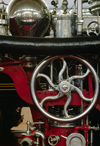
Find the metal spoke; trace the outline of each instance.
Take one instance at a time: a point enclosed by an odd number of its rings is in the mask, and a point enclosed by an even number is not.
[[[67,101],[64,107],[64,112],[66,117],[68,118],[69,116],[67,112],[67,110],[72,98],[71,95],[71,93],[68,93],[67,96]]]
[[[34,101],[34,102],[42,114],[48,118],[49,118],[55,121],[64,122],[72,122],[76,120],[78,120],[82,118],[87,115],[94,106],[97,100],[98,95],[99,91],[99,84],[97,75],[94,69],[86,60],[79,58],[75,56],[57,56],[50,58],[46,60],[45,60],[39,64],[34,71],[33,76],[32,74],[31,87],[31,91],[32,97]],[[35,85],[37,77],[42,77],[46,79],[49,85],[50,86],[55,90],[59,91],[58,92],[56,96],[48,96],[44,98],[43,98],[41,102],[39,102],[37,97],[36,94],[36,89]],[[69,58],[78,60],[79,61],[88,68],[85,74],[83,75],[73,75],[73,76],[68,78],[64,80],[63,75],[65,71],[67,72],[66,67],[67,69],[67,64],[64,59],[65,57],[69,59]],[[73,85],[72,81],[76,79],[83,79],[89,75],[89,73],[91,73],[94,79],[94,85],[95,85],[93,98],[88,98],[83,95],[82,90],[81,90],[77,87]],[[71,95],[71,91],[75,91],[79,94],[80,98],[86,102],[90,102],[88,107],[83,111],[79,114],[75,116],[70,116],[68,113],[68,109],[70,105],[70,103],[72,99]],[[61,70],[59,71],[58,78],[58,85],[55,85],[51,79],[46,75],[40,73],[41,69],[45,66],[52,61],[56,60],[61,59],[63,63]],[[53,101],[58,99],[64,96],[65,94],[66,95],[67,100],[65,104],[64,105],[64,113],[65,117],[59,117],[50,113],[50,111],[46,111],[43,106],[48,100],[48,102],[52,100]],[[73,100],[75,100],[74,98]],[[50,106],[49,104],[48,106]]]
[[[85,97],[80,89],[73,85],[71,85],[71,89],[73,92],[73,90],[77,91],[77,92],[82,99],[88,102],[92,102],[93,98],[90,99]]]
[[[63,95],[60,91],[59,94],[55,96],[49,96],[45,98],[41,101],[40,106],[43,107],[43,103],[47,100],[56,100],[63,96]]]
[[[46,75],[42,74],[38,74],[37,77],[44,77],[48,82],[51,87],[56,90],[59,91],[58,85],[53,84],[50,78]]]
[[[59,80],[59,84],[62,80],[63,82],[63,74],[67,66],[66,62],[63,57],[62,59],[61,57],[61,59],[63,62],[63,66],[60,72],[59,73],[59,78],[58,76]]]
[[[71,81],[77,79],[82,79],[86,77],[90,72],[90,70],[88,68],[87,71],[84,75],[80,76],[76,75],[71,77],[68,79],[69,83],[73,82]]]

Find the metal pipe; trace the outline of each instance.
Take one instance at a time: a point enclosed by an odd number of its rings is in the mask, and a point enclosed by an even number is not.
[[[91,130],[90,135],[90,146],[93,146],[93,130]]]
[[[50,68],[50,76],[52,83],[53,81],[53,61],[51,61]]]
[[[27,121],[27,132],[25,133],[30,134],[30,121]]]
[[[0,53],[18,54],[31,55],[63,55],[68,54],[66,55],[73,54],[73,55],[80,54],[99,54],[100,52],[100,36],[90,37],[82,37],[64,38],[36,38],[20,37],[4,36],[0,36]]]
[[[45,146],[45,136],[42,132],[38,131],[36,131],[36,135],[38,135],[42,137],[42,146]]]
[[[31,146],[32,144],[32,140],[29,138],[25,138],[21,141],[20,145],[23,146]]]
[[[76,13],[76,0],[74,0],[74,13]]]
[[[77,0],[77,18],[78,16],[77,21],[77,35],[82,35],[82,26],[83,22],[82,17],[82,0]]]

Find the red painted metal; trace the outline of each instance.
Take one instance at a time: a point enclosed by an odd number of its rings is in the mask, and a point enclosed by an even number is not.
[[[46,118],[38,109],[35,105],[30,105],[31,112],[33,120],[33,121],[38,122],[39,121],[38,118],[41,118],[43,122],[44,120],[45,122]]]
[[[86,146],[87,146],[88,136],[87,135],[89,130],[89,126],[88,125],[84,125],[82,126],[76,126],[74,129],[74,133],[78,133],[80,131],[78,130],[83,130],[85,139],[86,141]]]
[[[93,90],[93,86],[92,75],[90,73],[88,77],[88,82],[89,92],[90,98],[93,98],[94,93]]]
[[[51,135],[56,135],[60,137],[60,141],[59,142],[56,146],[66,145],[66,139],[60,136],[62,135],[66,137],[67,137],[72,133],[77,133],[80,131],[78,130],[83,130],[84,134],[84,136],[87,144],[87,135],[89,128],[86,124],[85,126],[85,119],[82,121],[84,121],[83,124],[84,124],[83,126],[71,127],[59,127],[51,126],[48,124],[48,120],[43,116],[37,108],[38,107],[32,106],[31,105],[31,109],[33,117],[33,121],[39,121],[37,120],[40,116],[45,123],[44,127],[44,132],[46,139]],[[45,107],[46,107],[46,111],[48,111],[48,107],[50,106],[59,105],[65,105],[65,104],[67,100],[67,96],[64,96],[59,99],[54,101],[49,100],[44,103]],[[58,94],[58,92],[56,91],[48,91],[44,90],[46,91],[37,91],[36,94],[39,101],[40,103],[42,99],[48,96],[54,96]],[[79,94],[75,92],[73,93],[72,94],[72,100],[70,105],[76,105],[80,106],[81,104],[81,99],[79,95],[77,95]],[[85,90],[83,90],[83,93],[85,97],[90,98],[90,93]],[[83,102],[83,111],[88,104],[85,102]],[[48,145],[47,139],[45,142],[47,146],[47,143]]]
[[[33,30],[32,28],[34,28],[34,25],[21,25],[20,29],[16,22],[14,18],[11,18],[10,21],[10,30],[13,35],[20,36],[28,36],[33,37],[32,33],[33,35],[32,31],[33,33]],[[30,34],[30,30],[31,28],[31,32]],[[13,24],[13,25],[12,26],[12,24]]]
[[[4,69],[3,73],[5,73],[9,75],[12,79],[15,85],[16,90],[18,94],[20,97],[21,98],[26,102],[30,104],[33,104],[33,102],[31,98],[30,89],[30,87],[29,87],[26,75],[22,67],[18,65],[14,66],[13,65],[9,66],[2,66]]]
[[[68,137],[68,134],[69,136],[72,132],[73,134],[74,128],[75,127],[50,127],[51,132],[50,135],[52,134],[57,135],[60,137],[60,141],[59,142],[56,146],[66,146],[66,139],[60,136],[62,135],[66,137]]]
[[[64,96],[54,101],[53,99],[53,101],[49,100],[44,103],[45,107],[48,108],[49,106],[60,105],[65,105],[65,104],[67,100],[67,96]],[[44,91],[37,91],[36,94],[37,97],[39,102],[41,102],[42,99],[48,96],[54,96],[58,94],[58,92],[56,91],[50,91],[46,90]],[[35,105],[34,106],[30,106],[32,115],[33,117],[33,121],[38,121],[37,118],[39,118],[39,117],[43,119],[44,122],[46,119],[42,113],[41,115],[41,113]],[[73,94],[72,92],[72,100],[70,104],[71,106],[73,105],[80,106],[81,104],[81,99],[78,93],[74,92]],[[85,97],[89,98],[89,93],[85,90],[83,90],[83,93]],[[85,110],[85,107],[89,104],[85,102],[82,103],[84,103],[83,106]]]
[[[37,90],[36,95],[38,99],[40,103],[41,102],[43,98],[50,96],[54,96],[58,94],[58,92],[56,91],[50,91],[47,90],[43,91],[38,91]],[[60,105],[65,105],[65,104],[67,100],[67,96],[64,95],[64,96],[54,101],[55,100],[50,100],[49,102],[49,100],[44,103],[44,105],[48,106],[47,105],[49,106]],[[72,92],[71,97],[72,95],[72,99],[70,105],[81,105],[81,99],[78,93],[76,92]],[[85,90],[83,90],[83,93],[86,98],[89,98],[89,93]],[[87,104],[86,102],[85,107]]]
[[[22,140],[26,138],[28,138],[32,140],[33,140],[33,134],[32,136],[30,135],[22,135]]]
[[[24,68],[24,69],[18,64],[24,62],[10,62],[12,60],[9,60],[9,62],[6,62],[0,64],[4,69],[3,73],[5,73],[11,77],[15,85],[16,90],[21,99],[22,99],[29,104],[32,113],[33,121],[37,122],[39,121],[38,118],[42,118],[42,122],[43,120],[45,122],[44,127],[44,132],[46,139],[46,145],[48,144],[47,139],[50,135],[57,135],[60,137],[60,141],[59,142],[56,146],[65,146],[66,144],[66,139],[60,136],[62,135],[66,137],[67,137],[72,133],[78,133],[80,129],[81,130],[83,131],[86,142],[86,146],[87,144],[87,134],[89,130],[89,126],[85,125],[85,117],[83,120],[83,126],[69,127],[57,127],[49,125],[48,120],[38,109],[33,103],[32,99],[31,98],[30,88],[28,82],[29,81],[30,83],[31,79],[33,68],[27,69],[29,68]],[[45,108],[46,106],[46,111],[48,111],[48,107],[50,106],[61,105],[65,105],[65,104],[67,100],[67,96],[64,95],[64,96],[54,101],[55,100],[49,100],[44,103]],[[43,99],[44,98],[48,96],[54,96],[58,94],[58,92],[56,91],[51,91],[46,90],[42,91],[36,91],[36,95],[38,99],[38,100],[40,103]],[[93,83],[91,73],[88,78],[89,93],[85,90],[83,90],[83,93],[86,98],[92,98],[94,94],[93,91]],[[73,106],[81,106],[81,99],[78,93],[77,92],[73,92],[71,93],[72,99],[70,105]],[[98,98],[98,101],[95,107],[100,111],[100,98]],[[85,109],[87,105],[88,107],[88,103],[83,101],[83,112]],[[34,138],[35,137],[28,135],[30,136],[23,136],[22,139],[26,138],[26,137],[33,140]],[[35,135],[35,131],[31,131],[32,134]],[[77,73],[77,70],[76,71]]]

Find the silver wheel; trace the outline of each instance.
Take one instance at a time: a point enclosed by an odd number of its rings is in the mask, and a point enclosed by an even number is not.
[[[95,104],[98,96],[99,89],[98,78],[95,71],[91,65],[85,60],[74,56],[55,56],[40,63],[34,71],[32,76],[31,85],[31,90],[32,98],[34,102],[40,111],[47,117],[54,120],[62,122],[71,122],[79,119],[83,117],[87,114],[88,114]],[[65,95],[67,96],[67,100],[64,106],[64,117],[58,117],[53,115],[45,110],[44,106],[43,106],[45,102],[49,101],[50,100],[57,100],[63,96]],[[72,91],[76,91],[80,96],[80,98],[84,101],[89,103],[89,104],[88,108],[87,108],[79,114],[74,116],[70,116],[67,111],[68,108],[72,99],[71,95]],[[36,86],[35,88],[36,83],[36,79],[41,77],[46,79],[48,83],[53,90],[58,91],[58,94],[55,96],[48,96],[42,99],[40,103],[36,95]],[[83,94],[81,90],[76,86],[73,83],[74,80],[85,79],[90,73],[92,74],[94,81],[95,88],[94,90],[94,94],[93,98],[86,98]],[[49,63],[52,61],[57,61],[55,60],[60,59],[63,63],[62,68],[59,72],[58,79],[58,83],[56,86],[52,81],[47,75],[40,73],[42,69],[43,68]],[[73,59],[77,61],[82,63],[87,69],[87,71],[82,75],[73,75],[69,77],[66,78],[68,79],[63,79],[63,75],[65,70],[66,72],[67,64],[67,59]],[[66,62],[65,60],[66,58]]]
[[[100,34],[99,29],[99,23],[97,21],[93,21],[89,23],[87,27],[87,35],[90,36],[94,34],[94,35],[98,36]]]

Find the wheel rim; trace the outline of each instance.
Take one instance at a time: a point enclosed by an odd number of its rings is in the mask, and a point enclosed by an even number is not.
[[[34,102],[38,108],[46,117],[56,121],[63,122],[71,122],[82,118],[87,114],[88,114],[95,104],[98,96],[99,88],[98,78],[96,73],[92,66],[86,61],[83,59],[73,56],[57,56],[53,57],[47,60],[45,60],[41,63],[37,67],[33,73],[31,81],[31,90],[32,98]],[[46,64],[52,60],[59,59],[57,58],[61,58],[63,57],[72,58],[77,60],[81,62],[92,72],[94,79],[95,86],[95,90],[94,97],[88,108],[86,110],[85,109],[83,113],[78,115],[74,117],[60,118],[54,116],[49,113],[43,109],[37,99],[35,91],[35,84],[38,73],[42,67],[46,65]]]

